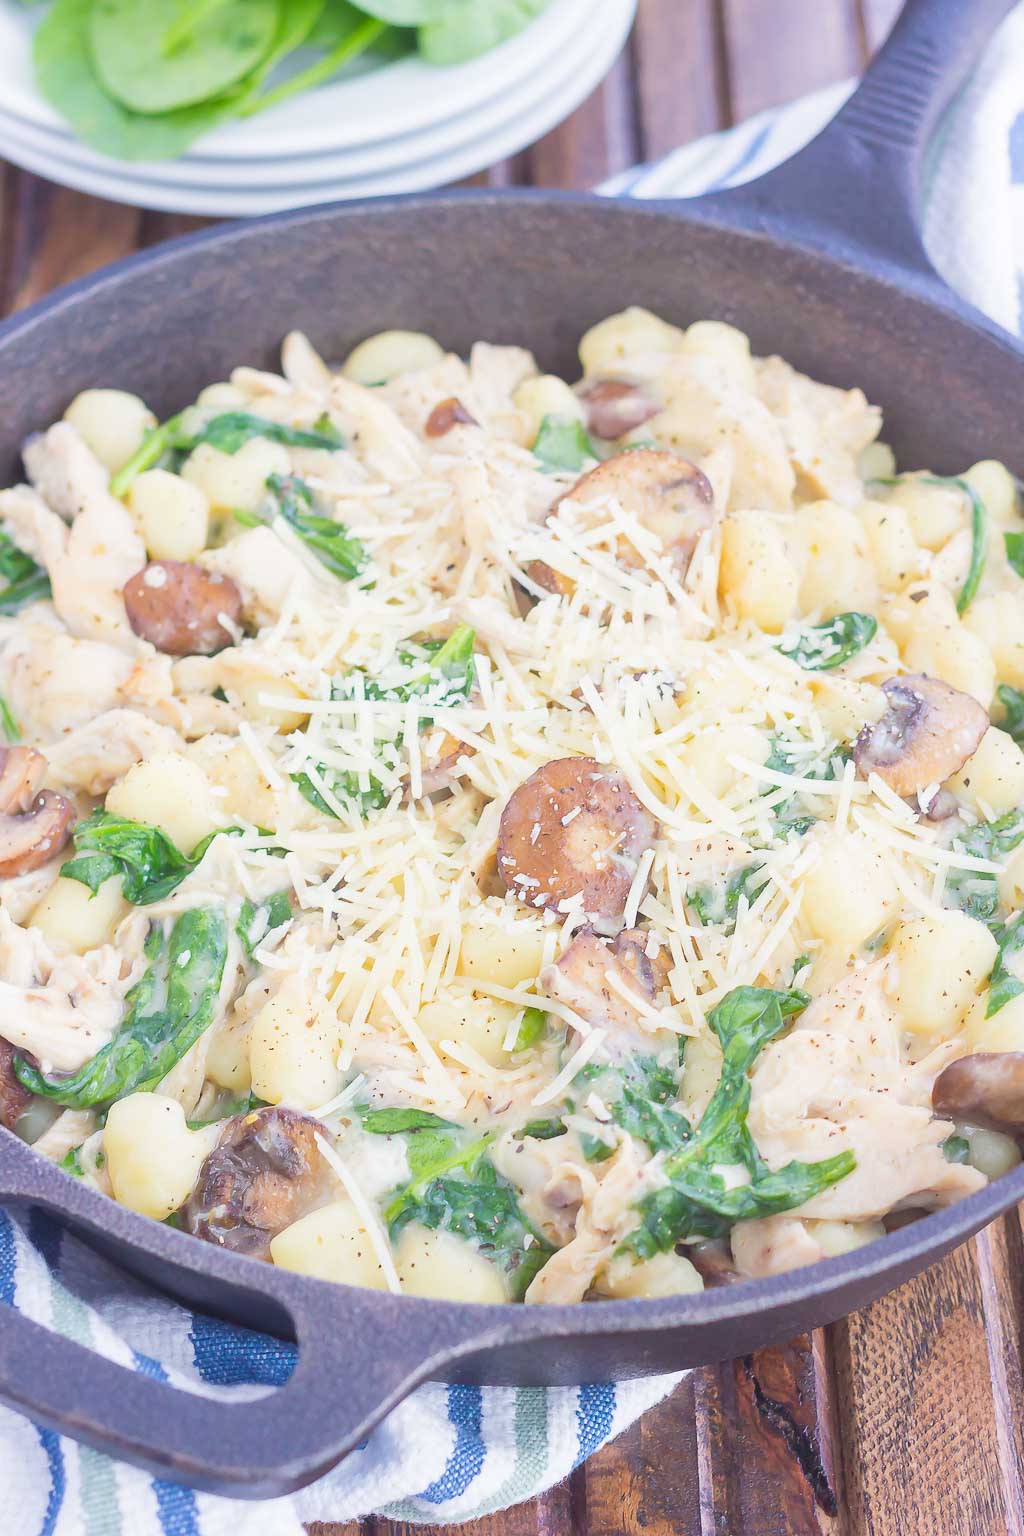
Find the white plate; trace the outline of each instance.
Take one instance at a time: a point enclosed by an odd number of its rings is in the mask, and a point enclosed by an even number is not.
[[[579,29],[591,26],[603,0],[553,0],[548,10],[510,41],[470,64],[439,70],[414,57],[383,65],[353,78],[340,79],[288,101],[258,117],[227,124],[204,137],[200,156],[251,159],[310,154],[397,138],[466,112],[496,97],[529,75],[544,59],[566,47]],[[35,89],[31,61],[31,36],[39,17],[11,0],[0,0],[0,101],[5,111],[31,125],[66,133],[66,124]]]
[[[559,90],[604,33],[607,20],[603,17],[600,26],[581,29],[565,50],[554,53],[515,87],[475,109],[430,129],[384,143],[352,148],[329,154],[251,160],[203,159],[189,155],[170,161],[125,163],[112,161],[71,136],[26,124],[0,107],[0,152],[8,141],[18,142],[65,165],[75,165],[107,175],[124,172],[135,180],[189,187],[225,187],[229,190],[320,183],[332,178],[345,181],[394,171],[459,149],[507,126],[518,114],[531,111],[543,98]],[[613,0],[610,15],[614,17],[621,0]]]
[[[592,50],[585,59],[574,61],[570,79],[530,111],[517,115],[513,122],[454,151],[380,175],[297,184],[292,177],[278,186],[251,190],[158,184],[138,175],[123,175],[117,162],[102,162],[103,170],[75,164],[23,142],[11,132],[4,133],[6,158],[38,174],[98,196],[147,208],[226,218],[249,216],[344,199],[424,190],[458,180],[509,156],[545,134],[574,110],[605,76],[623,46],[632,23],[636,0],[606,0],[600,26],[591,28]]]

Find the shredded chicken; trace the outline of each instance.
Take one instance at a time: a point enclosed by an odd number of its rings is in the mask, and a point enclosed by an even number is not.
[[[256,628],[276,622],[288,601],[304,607],[314,600],[318,582],[310,570],[270,527],[248,529],[224,545],[206,552],[198,563],[231,579],[241,591],[243,600],[243,617],[246,623]]]
[[[47,755],[49,766],[47,783],[54,787],[61,786],[95,796],[102,795],[125,775],[130,767],[156,754],[181,750],[182,740],[178,733],[137,710],[124,708],[108,710],[47,747]]]
[[[44,561],[52,582],[54,607],[73,635],[120,644],[133,653],[138,645],[128,623],[121,594],[125,584],[146,562],[146,551],[124,503],[109,495],[107,473],[70,424],[61,421],[25,446],[23,457],[30,477],[46,504],[72,523],[62,549],[49,537]]]
[[[125,994],[142,973],[141,940],[134,957],[127,939],[79,954],[55,955],[39,930],[18,928],[5,910],[0,909],[0,1008],[0,1032],[8,1042],[35,1057],[44,1071],[75,1071],[107,1043],[121,1023]]]
[[[627,1138],[602,1166],[600,1181],[583,1197],[573,1238],[555,1253],[533,1280],[524,1297],[527,1302],[560,1304],[581,1301],[599,1272],[614,1254],[619,1244],[637,1224],[637,1213],[633,1208],[644,1192],[647,1176],[644,1154],[633,1138]]]

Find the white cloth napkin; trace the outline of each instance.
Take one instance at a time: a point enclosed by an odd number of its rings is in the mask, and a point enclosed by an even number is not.
[[[514,1504],[549,1488],[671,1390],[680,1376],[667,1375],[641,1382],[543,1390],[426,1386],[398,1408],[344,1464],[298,1495],[262,1504],[245,1504],[172,1486],[0,1410],[0,1531],[6,1536],[244,1536],[300,1536],[305,1521],[348,1521],[371,1511],[413,1523],[462,1522]],[[280,1342],[198,1316],[126,1279],[40,1214],[26,1219],[0,1210],[0,1301],[137,1371],[225,1399],[225,1406],[286,1380],[294,1351]],[[1024,306],[1024,4],[1008,18],[948,121],[929,181],[925,211],[925,238],[935,263],[954,286],[1009,330],[1020,332]],[[601,190],[638,197],[682,196],[748,179],[790,155],[827,121],[852,87],[829,89],[680,150],[660,163],[634,169]]]

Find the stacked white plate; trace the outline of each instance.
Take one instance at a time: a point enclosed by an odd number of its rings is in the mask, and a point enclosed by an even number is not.
[[[412,57],[366,69],[289,100],[262,114],[215,129],[174,162],[127,162],[110,159],[84,146],[34,88],[31,58],[32,12],[11,0],[0,0],[0,156],[40,175],[93,194],[147,208],[221,217],[247,216],[342,199],[421,190],[450,183],[494,164],[537,140],[570,114],[603,79],[621,50],[632,24],[638,0],[555,0],[524,32],[472,63],[442,70]]]

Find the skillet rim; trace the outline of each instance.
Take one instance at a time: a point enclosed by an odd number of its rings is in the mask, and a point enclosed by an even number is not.
[[[823,221],[798,212],[774,214],[770,224],[764,206],[743,186],[690,199],[623,199],[593,193],[534,188],[494,189],[455,188],[439,193],[422,192],[315,205],[215,225],[134,252],[65,284],[0,323],[0,347],[140,270],[156,271],[195,250],[230,249],[268,231],[376,216],[472,207],[497,214],[514,205],[598,209],[610,218],[626,217],[694,224],[821,263],[833,274],[869,281],[907,295],[982,336],[1024,366],[1024,350],[1015,338],[957,295],[931,268],[907,266],[896,258],[831,231]],[[728,1321],[732,1317],[824,1301],[851,1286],[874,1284],[872,1295],[883,1295],[903,1282],[877,1284],[889,1269],[924,1269],[1024,1198],[1024,1163],[980,1190],[853,1251],[779,1274],[681,1296],[525,1307],[517,1303],[462,1303],[376,1293],[381,1307],[397,1303],[411,1318],[448,1316],[479,1320],[480,1351],[506,1343],[595,1334],[633,1335]],[[258,1285],[258,1262],[221,1250],[136,1213],[70,1179],[64,1188],[61,1170],[0,1127],[0,1198],[38,1205],[130,1248],[220,1280],[235,1290],[261,1293],[281,1302],[294,1317],[288,1293],[338,1294],[341,1307],[349,1293],[366,1289],[270,1268],[273,1285]],[[32,1158],[34,1176],[25,1190],[4,1189],[7,1137]],[[487,1324],[497,1318],[507,1325],[490,1337]]]

